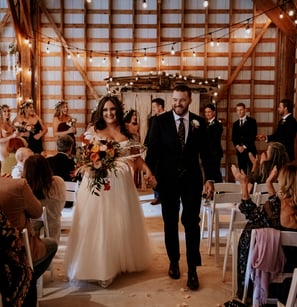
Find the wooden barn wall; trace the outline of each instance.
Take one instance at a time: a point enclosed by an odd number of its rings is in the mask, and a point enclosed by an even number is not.
[[[101,96],[107,94],[106,78],[164,73],[207,78],[221,78],[227,81],[238,67],[267,22],[267,16],[254,8],[252,0],[211,0],[208,9],[203,8],[203,0],[147,0],[148,7],[144,10],[141,0],[112,0],[87,2],[82,0],[43,0],[43,10],[37,5],[36,46],[39,56],[37,61],[39,77],[35,85],[39,92],[40,106],[39,113],[49,129],[44,141],[47,152],[52,153],[55,149],[55,141],[52,131],[52,123],[55,103],[61,99],[68,101],[71,114],[78,120],[78,138],[84,132],[92,110]],[[222,164],[228,170],[230,163],[236,162],[234,149],[231,143],[231,125],[236,118],[235,107],[238,102],[245,102],[249,114],[257,119],[259,133],[271,133],[278,119],[277,113],[279,77],[277,68],[279,59],[279,32],[272,22],[254,47],[222,99],[217,103],[218,117],[224,124],[224,133],[222,142],[225,152]],[[7,0],[0,0],[0,57],[1,63],[0,104],[9,104],[13,111],[12,117],[16,115],[17,102],[23,97],[18,97],[19,78],[14,70],[7,65],[12,63],[8,55],[9,45],[16,40],[11,18],[7,18],[8,10]],[[137,103],[133,106],[141,109],[141,122],[146,121],[150,107],[149,99],[139,98],[147,105],[139,107]],[[198,109],[214,98],[202,94],[198,100]],[[266,143],[257,143],[258,151],[265,150]],[[132,97],[126,94],[122,97],[126,106],[130,105],[131,101],[125,101],[125,96]],[[145,136],[146,124],[141,129],[141,136]],[[251,30],[249,35],[245,30],[248,23]],[[173,47],[176,54],[170,54]],[[55,26],[59,31],[59,36],[55,30]],[[64,47],[61,38],[65,41]]]

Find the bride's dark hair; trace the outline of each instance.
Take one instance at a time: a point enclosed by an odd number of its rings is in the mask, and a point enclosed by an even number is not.
[[[103,117],[103,110],[105,105],[108,101],[112,102],[116,109],[116,117],[119,124],[121,133],[128,137],[129,138],[131,138],[131,136],[127,130],[125,126],[124,119],[124,108],[122,102],[115,96],[104,96],[99,102],[97,107],[96,114],[95,118],[97,119],[95,123],[95,128],[99,130],[104,130],[102,129],[106,128],[106,123]]]

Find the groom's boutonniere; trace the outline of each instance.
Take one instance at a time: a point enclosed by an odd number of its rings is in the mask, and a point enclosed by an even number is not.
[[[194,129],[198,129],[200,126],[200,124],[198,120],[194,119],[191,121],[191,124],[193,128]]]

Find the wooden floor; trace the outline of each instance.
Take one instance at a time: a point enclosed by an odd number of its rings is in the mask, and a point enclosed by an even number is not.
[[[173,280],[169,278],[167,274],[168,268],[168,260],[164,246],[163,235],[163,226],[160,205],[153,206],[149,203],[153,195],[140,193],[141,205],[144,212],[147,228],[153,245],[154,253],[154,258],[152,266],[146,272],[128,274],[124,274],[118,277],[110,287],[106,289],[102,288],[95,283],[83,282],[69,283],[63,267],[63,259],[68,239],[67,230],[62,236],[58,252],[53,261],[54,267],[54,281],[50,281],[50,277],[47,272],[44,277],[44,286],[43,297],[39,299],[39,306],[44,307],[55,306],[59,307],[74,306],[86,307],[95,306],[174,306],[197,306],[202,307],[217,306],[223,306],[223,303],[231,298],[231,274],[230,270],[231,258],[230,259],[226,282],[222,283],[222,268],[215,266],[214,256],[207,256],[207,240],[203,239],[201,243],[201,250],[203,265],[197,269],[200,281],[200,286],[199,290],[194,292],[187,290],[186,285],[187,275],[184,249],[184,235],[182,225],[180,229],[181,247],[182,254],[180,264],[182,277],[178,280]]]

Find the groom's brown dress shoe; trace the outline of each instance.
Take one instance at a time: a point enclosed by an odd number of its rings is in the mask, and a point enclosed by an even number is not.
[[[198,276],[196,272],[196,271],[192,272],[189,272],[188,274],[187,287],[191,290],[197,290],[199,287],[199,281]]]
[[[172,279],[179,279],[180,277],[180,272],[178,263],[176,264],[170,263],[168,274]]]
[[[160,199],[158,198],[156,198],[151,201],[151,205],[155,205],[160,204]]]

